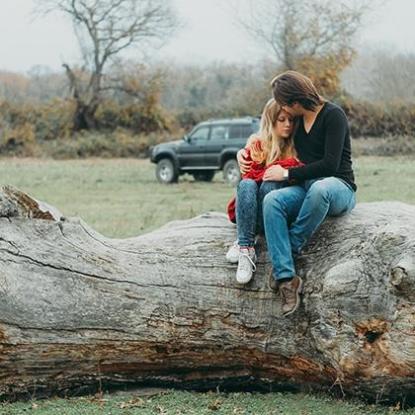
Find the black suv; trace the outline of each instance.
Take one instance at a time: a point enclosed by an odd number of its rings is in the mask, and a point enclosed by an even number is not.
[[[180,140],[160,144],[154,147],[151,152],[151,161],[157,164],[156,171],[156,177],[160,183],[170,183],[177,182],[179,175],[186,173],[192,174],[197,181],[211,181],[218,170],[223,170],[225,181],[235,186],[240,180],[240,174],[236,158],[237,151],[245,146],[246,142],[250,135],[258,131],[259,127],[259,119],[254,117],[243,117],[245,118],[211,120],[200,123],[193,128],[191,132]]]

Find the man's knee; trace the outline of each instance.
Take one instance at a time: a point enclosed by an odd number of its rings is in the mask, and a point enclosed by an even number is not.
[[[307,193],[309,198],[317,203],[321,201],[325,201],[330,202],[331,196],[332,190],[331,192],[332,186],[332,185],[331,181],[327,179],[322,179],[324,180],[319,180],[313,183],[310,187]]]
[[[263,209],[264,215],[265,217],[266,213],[276,209],[280,210],[284,208],[284,200],[283,195],[280,191],[280,189],[276,189],[278,190],[273,190],[266,194],[264,198],[263,205]]]

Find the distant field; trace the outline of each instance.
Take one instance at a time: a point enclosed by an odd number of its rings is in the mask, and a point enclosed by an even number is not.
[[[224,211],[228,200],[235,191],[224,183],[220,172],[216,175],[213,183],[194,182],[191,176],[182,176],[178,184],[165,186],[156,182],[153,165],[147,160],[122,159],[108,160],[78,160],[62,161],[31,159],[2,159],[0,163],[0,177],[3,184],[11,184],[57,207],[67,216],[79,216],[100,232],[108,236],[119,237],[134,236],[152,230],[172,220],[189,218],[206,211]],[[398,200],[415,204],[415,159],[401,158],[361,157],[355,160],[355,167],[359,189],[357,195],[359,202],[386,200]]]
[[[0,163],[0,175],[2,184],[11,184],[57,207],[67,216],[80,216],[97,230],[107,236],[120,237],[133,236],[152,230],[174,219],[189,218],[209,210],[224,211],[227,201],[235,191],[224,183],[219,172],[212,183],[199,183],[188,177],[181,178],[179,184],[167,186],[158,184],[155,179],[154,167],[149,161],[128,159],[59,161],[32,159],[2,159]],[[237,415],[259,414],[309,415],[344,414],[388,414],[395,412],[395,408],[379,407],[339,401],[323,396],[284,393],[254,394],[245,393],[231,394],[207,393],[203,394],[175,391],[149,398],[141,398],[132,393],[121,396],[105,396],[103,400],[83,398],[65,400],[51,399],[43,401],[24,402],[12,404],[0,404],[0,415],[14,415],[31,413],[42,415],[110,414],[114,415],[155,414],[233,414]],[[415,160],[408,158],[386,158],[360,157],[354,161],[357,177],[359,202],[386,200],[397,200],[415,204]],[[405,413],[415,415],[415,409]]]

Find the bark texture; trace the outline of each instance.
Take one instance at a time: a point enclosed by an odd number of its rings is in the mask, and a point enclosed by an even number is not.
[[[236,267],[225,262],[225,252],[235,238],[235,227],[221,214],[209,213],[190,220],[173,222],[156,231],[139,237],[120,240],[103,237],[77,218],[64,219],[58,211],[10,187],[2,187],[0,194],[0,392],[3,397],[18,397],[27,393],[38,396],[79,391],[99,385],[123,385],[143,382],[201,388],[223,385],[239,387],[247,384],[306,389],[334,390],[375,400],[414,399],[415,386],[415,206],[392,202],[361,204],[347,217],[326,220],[297,261],[298,273],[305,279],[305,292],[300,310],[288,319],[281,316],[279,296],[267,288],[267,277],[270,267],[264,243],[259,246],[259,264],[254,280],[247,286],[239,287],[234,278]]]

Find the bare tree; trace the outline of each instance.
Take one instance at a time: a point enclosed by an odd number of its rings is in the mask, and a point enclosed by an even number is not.
[[[352,39],[362,24],[362,20],[373,4],[373,0],[363,0],[358,2],[344,1],[335,2],[328,0],[254,0],[249,0],[250,4],[249,18],[238,18],[239,23],[263,46],[268,48],[281,66],[285,69],[296,69],[297,63],[304,58],[318,58],[340,54],[344,56],[352,53]]]
[[[168,0],[36,0],[43,12],[59,11],[71,18],[83,57],[83,66],[81,70],[75,71],[67,62],[63,65],[69,80],[73,96],[76,102],[76,109],[74,117],[74,126],[75,130],[92,128],[96,127],[95,115],[102,97],[104,70],[107,63],[118,56],[124,50],[135,45],[144,48],[155,41],[159,42],[168,38],[179,25]]]
[[[343,84],[346,90],[354,97],[359,99],[388,104],[394,103],[396,104],[415,103],[415,53],[410,53],[400,52],[391,47],[379,48],[377,45],[376,49],[366,46],[364,51],[355,60],[351,66],[344,71],[342,78]]]

